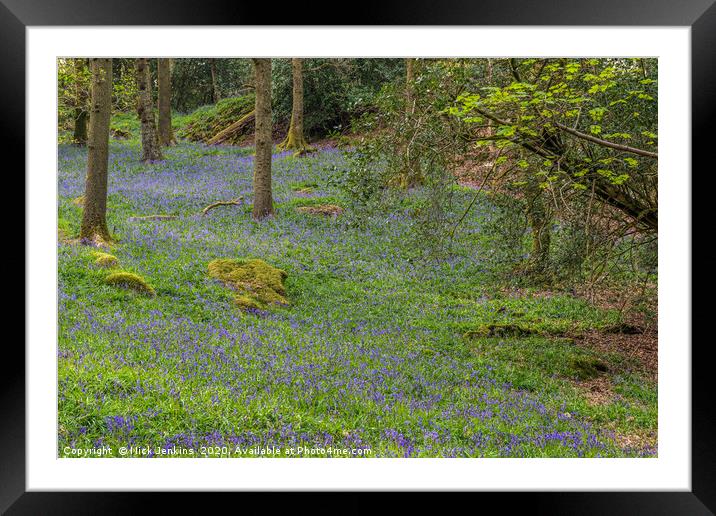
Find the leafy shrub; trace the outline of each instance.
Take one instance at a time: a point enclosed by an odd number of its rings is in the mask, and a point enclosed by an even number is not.
[[[304,130],[308,136],[336,135],[349,127],[351,119],[372,108],[373,98],[384,83],[400,75],[402,68],[402,59],[304,59]],[[290,59],[273,59],[272,88],[273,117],[275,123],[284,123],[290,120],[292,105],[292,76]]]
[[[527,223],[525,215],[525,201],[511,195],[492,192],[487,195],[492,208],[483,223],[482,231],[490,240],[489,249],[493,252],[491,257],[496,266],[504,266],[510,270],[518,263],[527,257],[528,250],[526,242]]]
[[[188,113],[203,105],[213,103],[213,90],[211,68],[211,58],[188,58],[186,59],[175,59],[172,74],[172,107],[182,113]],[[221,98],[227,98],[239,96],[245,93],[253,72],[250,59],[243,58],[217,58],[213,60],[215,66],[217,89]]]

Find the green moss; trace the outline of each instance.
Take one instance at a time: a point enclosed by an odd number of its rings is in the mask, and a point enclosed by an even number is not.
[[[263,308],[272,304],[285,305],[289,304],[285,296],[286,292],[284,282],[287,276],[286,272],[270,265],[262,260],[256,259],[247,260],[227,259],[218,259],[208,263],[208,272],[210,276],[223,282],[238,292],[234,301],[240,308]]]
[[[124,271],[119,271],[108,275],[104,280],[106,284],[123,288],[125,288],[147,295],[152,296],[156,295],[154,289],[148,284],[144,278],[136,274]]]
[[[491,338],[485,338],[470,343],[473,352],[481,362],[494,367],[494,373],[499,380],[512,384],[514,388],[546,392],[554,390],[564,393],[566,389],[578,395],[578,391],[573,390],[575,380],[584,381],[604,375],[613,382],[621,372],[632,369],[634,362],[624,362],[622,356],[615,354],[600,354],[582,347],[569,339],[555,339],[538,336],[531,336],[525,338],[506,340]]]
[[[94,260],[94,264],[100,267],[107,268],[113,268],[119,266],[119,260],[115,256],[107,253],[96,251],[91,253]]]
[[[247,295],[240,295],[236,294],[234,301],[240,308],[245,309],[260,309],[263,307],[258,302],[251,297]]]
[[[597,376],[608,371],[607,365],[602,361],[596,358],[587,356],[575,356],[570,358],[569,365],[572,375],[581,380],[585,380],[597,377]]]
[[[524,325],[504,323],[495,323],[493,324],[484,324],[479,326],[475,329],[468,331],[463,335],[467,338],[502,337],[514,337],[518,338],[536,334],[539,333],[534,329]]]
[[[190,141],[207,142],[219,133],[251,112],[254,108],[256,98],[252,93],[244,96],[223,99],[214,105],[205,106],[186,116],[184,121],[184,125],[177,130],[177,135]],[[222,143],[233,145],[239,145],[245,137],[253,131],[253,124],[246,124],[243,130],[236,133]]]

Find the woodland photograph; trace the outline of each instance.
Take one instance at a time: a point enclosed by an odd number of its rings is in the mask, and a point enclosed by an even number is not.
[[[59,458],[539,458],[658,457],[658,339],[658,60],[654,58],[290,58],[68,57],[57,59],[57,453]]]

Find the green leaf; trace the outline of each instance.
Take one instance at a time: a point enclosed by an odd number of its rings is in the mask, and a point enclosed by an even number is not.
[[[516,131],[516,130],[515,126],[510,126],[502,125],[497,128],[496,134],[500,136],[510,137],[514,135]]]
[[[628,157],[626,158],[624,158],[624,162],[626,162],[628,166],[632,168],[636,168],[638,165],[638,160],[634,158]]]

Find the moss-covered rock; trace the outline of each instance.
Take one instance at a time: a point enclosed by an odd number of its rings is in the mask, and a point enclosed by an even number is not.
[[[301,213],[309,213],[307,214],[336,217],[344,212],[343,208],[339,206],[332,204],[322,204],[324,205],[308,206],[302,206],[295,209]]]
[[[237,259],[216,259],[208,264],[208,270],[209,276],[219,280],[236,291],[235,303],[242,309],[262,309],[271,304],[288,305],[284,282],[287,276],[286,272],[270,265],[262,260],[256,259],[245,260]]]
[[[107,268],[113,268],[119,266],[119,260],[113,255],[106,253],[97,251],[92,253],[92,257],[94,258],[94,264],[100,267]]]
[[[237,294],[234,299],[235,304],[242,309],[248,309],[259,310],[265,307],[260,304],[253,298],[247,295]]]
[[[124,271],[120,271],[109,274],[105,279],[105,283],[109,285],[128,289],[145,295],[152,296],[156,295],[155,291],[152,286],[147,283],[146,280],[137,274]]]

